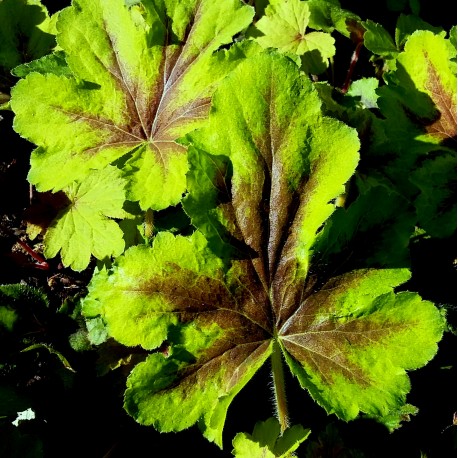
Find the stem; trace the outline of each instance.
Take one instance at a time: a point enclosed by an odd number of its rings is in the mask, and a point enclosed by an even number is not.
[[[359,56],[363,43],[363,41],[359,41],[356,46],[355,50],[351,58],[350,66],[347,73],[346,79],[342,88],[342,92],[345,93],[347,92],[350,85],[352,76],[354,71],[354,69],[359,58]]]
[[[26,243],[21,240],[17,238],[16,241],[28,254],[34,258],[37,262],[37,263],[33,265],[37,268],[44,270],[49,270],[49,265],[47,261],[39,254],[29,247]]]
[[[271,355],[271,361],[273,385],[275,400],[276,414],[280,425],[282,435],[289,425],[287,404],[285,388],[285,382],[283,368],[282,354],[281,349],[277,341],[274,341],[272,354]]]

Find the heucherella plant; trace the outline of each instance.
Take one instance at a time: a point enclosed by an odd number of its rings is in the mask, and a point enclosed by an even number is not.
[[[226,414],[233,400],[264,364],[271,366],[276,418],[256,426],[253,435],[239,434],[233,441],[235,456],[291,456],[310,432],[299,425],[290,426],[284,370],[288,369],[296,380],[325,411],[347,421],[366,415],[394,429],[417,408],[406,402],[411,383],[406,372],[422,367],[434,357],[446,326],[444,314],[432,303],[409,291],[409,240],[419,231],[442,238],[457,229],[449,203],[456,132],[456,41],[456,30],[446,33],[408,15],[398,21],[395,39],[379,25],[340,8],[335,0],[270,0],[262,12],[239,0],[76,0],[57,15],[55,51],[13,69],[13,74],[22,78],[10,91],[15,131],[35,144],[28,178],[38,191],[58,193],[66,201],[43,235],[45,257],[60,255],[64,265],[83,272],[93,256],[100,260],[81,304],[91,343],[98,346],[108,337],[127,347],[140,347],[147,355],[129,373],[123,407],[137,421],[163,432],[180,431],[197,424],[206,438],[222,448]],[[320,81],[336,52],[334,31],[370,51],[384,63],[382,76],[357,80],[338,91],[330,82]],[[172,207],[185,223],[156,226],[155,217]],[[139,227],[146,243],[138,242]]]
[[[283,370],[283,360],[309,394],[328,411],[348,421],[361,412],[382,419],[403,406],[410,384],[405,371],[423,366],[435,353],[444,328],[444,319],[434,305],[411,292],[394,293],[393,289],[410,279],[409,269],[358,269],[334,277],[313,273],[314,248],[322,226],[335,209],[334,202],[357,167],[359,142],[355,131],[339,121],[322,115],[320,99],[310,80],[291,61],[271,51],[254,56],[239,65],[219,86],[213,98],[211,115],[205,126],[189,134],[183,142],[190,145],[188,185],[184,206],[198,230],[186,238],[163,232],[156,235],[152,247],[135,246],[118,258],[110,270],[104,269],[95,274],[82,307],[87,318],[102,316],[110,335],[125,345],[154,350],[167,344],[167,352],[154,352],[134,368],[127,381],[125,408],[138,421],[165,431],[178,431],[198,423],[206,437],[221,446],[226,412],[234,397],[269,358],[272,366],[277,414],[283,432],[288,426]]]
[[[174,2],[150,1],[127,8],[122,0],[94,1],[81,0],[60,12],[57,24],[57,42],[64,53],[68,69],[45,72],[31,71],[14,89],[12,106],[16,114],[15,127],[19,133],[39,146],[33,155],[29,180],[41,191],[62,189],[76,180],[83,180],[92,169],[100,169],[131,152],[125,168],[131,171],[129,194],[131,200],[139,201],[142,208],[161,209],[178,202],[185,189],[186,157],[184,147],[174,141],[196,127],[209,109],[209,99],[217,82],[228,73],[248,51],[242,45],[230,50],[217,52],[220,47],[231,42],[234,36],[250,23],[253,15],[252,9],[242,5],[239,0]]]

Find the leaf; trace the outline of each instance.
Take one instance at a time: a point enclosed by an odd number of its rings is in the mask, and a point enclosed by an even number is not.
[[[360,97],[362,105],[366,108],[378,108],[377,103],[378,95],[375,90],[379,87],[379,81],[375,78],[363,78],[355,81],[351,84],[347,93],[349,96],[356,97]]]
[[[384,417],[404,400],[411,386],[405,370],[417,369],[432,358],[437,350],[431,343],[441,338],[445,321],[431,303],[424,301],[415,293],[405,292],[393,294],[393,288],[407,280],[410,275],[406,269],[392,269],[374,270],[370,269],[350,272],[329,280],[320,290],[305,300],[282,328],[279,333],[286,352],[287,362],[303,387],[308,389],[313,398],[330,413],[335,413],[344,420],[354,419],[359,410],[373,416]]]
[[[401,422],[405,421],[408,422],[410,421],[410,416],[418,413],[419,409],[411,404],[407,404],[397,409],[396,409],[378,421],[383,422],[390,432],[392,432],[401,427]]]
[[[89,265],[91,254],[100,260],[112,256],[118,256],[124,249],[123,233],[116,222],[108,218],[121,218],[125,215],[122,209],[125,198],[125,182],[120,176],[119,170],[111,166],[99,171],[95,171],[82,183],[75,182],[64,190],[70,203],[57,216],[48,229],[44,238],[45,249],[44,253],[47,258],[52,258],[60,251],[64,266],[70,266],[73,270],[82,271]]]
[[[228,222],[224,214],[224,207],[218,210],[218,205],[229,195],[230,181],[232,173],[230,161],[227,157],[210,155],[191,147],[189,147],[189,171],[187,175],[187,187],[189,191],[183,200],[183,208],[191,217],[192,224],[200,229],[208,241],[213,251],[222,257],[233,255],[234,246],[238,242],[234,237],[230,238],[226,232],[225,228]]]
[[[252,435],[245,433],[240,433],[236,435],[233,441],[234,448],[232,453],[237,458],[262,458],[289,457],[310,434],[310,430],[304,428],[300,425],[295,425],[286,429],[284,433],[280,435],[280,426],[278,422],[275,418],[269,418],[267,421],[256,423],[254,430]]]
[[[379,185],[369,186],[358,181],[359,194],[354,201],[342,208],[337,208],[335,212],[327,222],[314,247],[314,257],[315,269],[339,269],[339,271],[371,267],[379,268],[394,267],[401,267],[409,265],[410,260],[409,243],[416,224],[415,210],[407,200],[387,187]]]
[[[55,20],[50,18],[46,9],[39,0],[1,0],[0,5],[0,92],[8,92],[15,81],[11,76],[10,71],[15,67],[19,65],[41,57],[51,52],[55,46],[54,25]]]
[[[40,349],[45,349],[51,354],[55,354],[61,362],[65,368],[71,371],[72,372],[76,372],[62,353],[56,350],[51,346],[46,344],[40,343],[36,344],[34,344],[29,346],[22,350],[21,351],[21,352],[25,352]]]
[[[303,56],[302,60],[305,72],[321,73],[327,68],[327,59],[331,58],[335,53],[334,40],[329,34],[322,32],[313,32],[305,33],[309,22],[310,14],[308,3],[300,0],[271,0],[269,5],[266,9],[265,16],[260,19],[256,24],[256,28],[264,34],[255,40],[264,48],[276,48],[282,52],[295,54]]]
[[[11,423],[15,426],[18,427],[21,422],[23,421],[27,421],[35,419],[36,415],[35,416],[35,411],[32,410],[32,408],[29,408],[24,411],[20,412],[17,412],[17,418]]]
[[[393,289],[409,279],[408,269],[370,269],[351,271],[333,278],[317,278],[310,262],[322,227],[336,208],[333,202],[343,191],[357,164],[359,143],[355,131],[342,123],[321,115],[321,102],[312,82],[293,62],[275,52],[267,52],[243,61],[220,85],[213,97],[211,113],[206,125],[182,140],[193,145],[190,181],[205,170],[216,191],[209,195],[216,208],[205,206],[199,210],[212,216],[197,218],[198,205],[186,206],[191,218],[214,238],[210,243],[199,230],[187,237],[158,233],[151,248],[144,246],[133,247],[116,259],[111,270],[101,270],[93,277],[82,310],[88,320],[100,316],[106,324],[109,335],[125,345],[158,350],[134,368],[126,383],[125,408],[140,423],[154,426],[161,431],[179,431],[197,423],[207,438],[222,446],[222,432],[228,407],[236,395],[272,353],[273,346],[281,348],[294,376],[327,411],[349,421],[361,411],[381,418],[404,403],[410,383],[405,371],[422,366],[435,354],[445,321],[434,305],[409,292],[394,294]],[[239,255],[222,259],[215,253],[231,253],[213,248],[219,234],[224,242],[237,240]],[[230,183],[225,179],[222,155],[231,162]],[[208,181],[200,187],[194,182],[188,194],[209,188]],[[208,226],[214,215],[223,215],[213,227]],[[206,151],[203,161],[199,161],[199,151]],[[284,450],[293,445],[285,439]]]
[[[368,20],[361,23],[366,30],[364,37],[364,46],[373,53],[390,59],[395,57],[399,52],[391,36],[382,25],[376,23],[370,20]]]
[[[12,74],[18,77],[25,77],[30,73],[35,72],[43,74],[51,73],[60,76],[72,77],[71,71],[66,62],[64,51],[57,51],[52,54],[47,55],[34,61],[17,66],[12,70]]]
[[[403,49],[404,44],[413,33],[418,30],[428,30],[438,35],[445,36],[445,33],[441,27],[435,27],[422,20],[422,19],[415,15],[407,15],[401,14],[398,19],[396,26],[395,37],[396,45],[398,49]]]
[[[12,284],[0,285],[0,305],[10,308],[23,307],[28,307],[34,309],[42,307],[48,307],[49,301],[45,293],[40,289],[21,283],[16,284]]]
[[[18,317],[16,311],[11,308],[7,306],[0,305],[0,332],[2,327],[8,331],[12,332],[15,322],[17,321]]]
[[[59,13],[57,38],[73,76],[52,72],[43,74],[31,73],[14,87],[11,105],[16,114],[15,127],[18,133],[40,147],[32,155],[29,179],[40,191],[59,190],[87,176],[91,169],[101,169],[126,154],[132,154],[127,168],[131,171],[129,193],[131,200],[139,201],[142,208],[161,209],[178,202],[185,189],[186,149],[174,140],[197,127],[209,110],[209,99],[218,81],[227,74],[252,47],[244,45],[217,52],[221,46],[232,42],[232,38],[250,23],[254,11],[237,0],[226,0],[216,3],[209,0],[188,0],[184,2],[145,0],[144,4],[126,7],[123,0],[81,0]]]
[[[402,151],[415,145],[432,148],[440,144],[456,138],[456,69],[456,64],[451,63],[451,58],[456,56],[456,50],[452,48],[448,40],[429,31],[417,31],[406,42],[404,52],[400,53],[397,59],[397,70],[388,76],[387,85],[379,89],[379,105],[383,114],[387,119],[386,125],[389,137],[393,142],[398,144]],[[414,145],[406,146],[407,142],[411,143],[415,139]]]
[[[421,191],[415,201],[418,217],[419,225],[430,235],[434,237],[445,237],[452,236],[456,230],[456,157],[449,154],[426,160],[425,160],[421,167],[414,171],[410,179]]]
[[[392,182],[396,184],[398,190],[413,199],[418,192],[418,188],[405,178],[407,174],[412,174],[420,165],[419,161],[428,153],[436,151],[448,151],[451,155],[456,155],[456,63],[452,60],[456,55],[456,50],[447,39],[428,31],[416,31],[406,42],[404,50],[397,58],[395,71],[385,75],[387,84],[378,89],[378,104],[385,119],[381,122],[386,139],[375,146],[374,153],[385,160],[381,167]]]
[[[350,31],[348,25],[349,20],[359,21],[361,19],[358,16],[350,11],[342,9],[338,0],[308,0],[307,3],[310,10],[310,16],[309,27],[317,30],[321,30],[330,33],[336,30],[345,36],[350,37]]]

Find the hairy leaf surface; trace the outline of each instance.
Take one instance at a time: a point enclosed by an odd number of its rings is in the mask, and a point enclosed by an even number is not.
[[[355,418],[360,411],[382,418],[404,403],[410,382],[404,370],[419,367],[433,356],[443,329],[443,319],[435,307],[412,293],[393,294],[393,289],[410,278],[407,269],[360,269],[331,278],[317,278],[310,263],[322,226],[335,210],[334,200],[342,193],[357,164],[359,143],[355,131],[341,122],[322,116],[320,99],[310,80],[288,59],[269,51],[241,63],[221,84],[213,98],[213,107],[207,124],[186,138],[192,145],[189,194],[185,206],[198,230],[189,238],[159,232],[151,248],[136,246],[117,259],[111,271],[103,270],[94,277],[83,306],[87,318],[102,317],[111,336],[127,345],[140,345],[147,349],[160,349],[135,368],[129,378],[124,402],[128,412],[143,424],[153,424],[161,431],[177,431],[198,423],[207,438],[221,445],[221,435],[229,403],[271,354],[273,345],[279,345],[293,373],[321,406],[345,419]],[[196,205],[212,184],[213,188],[207,205]],[[236,253],[216,247],[220,242],[234,245]],[[207,180],[197,180],[206,173]]]
[[[39,146],[32,158],[29,180],[41,190],[60,190],[75,180],[80,180],[92,169],[100,169],[128,153],[135,152],[129,163],[131,172],[130,199],[140,201],[142,208],[161,209],[178,202],[185,189],[185,175],[187,167],[185,148],[174,141],[196,127],[208,113],[210,97],[217,82],[231,70],[244,55],[243,45],[228,51],[215,52],[250,23],[254,11],[237,0],[226,0],[216,3],[209,0],[188,0],[184,2],[146,0],[141,4],[127,8],[122,0],[81,0],[59,13],[57,40],[63,51],[73,76],[51,73],[41,74],[31,73],[14,88],[12,106],[16,114],[15,127],[19,133]]]

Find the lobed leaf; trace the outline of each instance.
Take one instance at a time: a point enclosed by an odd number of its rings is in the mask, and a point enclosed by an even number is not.
[[[308,389],[312,397],[330,413],[335,413],[341,418],[347,420],[355,418],[359,411],[375,416],[383,417],[405,402],[405,397],[410,388],[409,379],[405,371],[419,368],[432,358],[437,350],[435,343],[441,338],[444,327],[444,319],[430,302],[424,301],[414,293],[406,292],[393,294],[394,287],[405,282],[410,275],[407,269],[388,269],[380,270],[370,269],[351,272],[329,280],[316,292],[304,300],[279,331],[280,341],[284,347],[288,364],[302,386]]]
[[[250,23],[253,10],[236,0],[225,0],[216,4],[209,0],[189,0],[185,2],[145,0],[142,4],[126,7],[123,0],[93,1],[81,0],[60,12],[57,25],[59,42],[73,76],[51,73],[42,74],[31,73],[13,89],[12,107],[16,114],[15,125],[17,132],[39,146],[32,157],[29,179],[41,191],[62,189],[73,181],[83,179],[91,169],[101,169],[126,154],[131,153],[128,167],[131,171],[129,193],[131,200],[139,200],[142,208],[160,209],[177,203],[185,189],[186,149],[174,140],[198,126],[209,110],[209,99],[217,82],[229,72],[248,51],[244,44],[229,51],[215,52]]]
[[[393,289],[409,279],[408,269],[367,269],[350,271],[334,277],[316,275],[313,254],[325,224],[335,210],[334,202],[342,193],[358,162],[359,141],[354,130],[338,121],[323,116],[320,98],[313,84],[292,61],[276,52],[263,52],[244,61],[222,82],[213,97],[211,114],[205,125],[182,140],[192,146],[190,156],[189,191],[183,207],[200,230],[188,237],[159,232],[151,247],[133,247],[115,261],[113,268],[95,274],[82,307],[88,319],[100,318],[106,323],[108,334],[123,344],[156,351],[131,371],[125,396],[125,408],[139,422],[153,425],[161,431],[178,431],[197,423],[206,437],[220,445],[227,409],[234,397],[272,353],[273,344],[280,346],[291,370],[316,401],[329,411],[348,421],[363,412],[372,417],[387,418],[403,406],[410,383],[405,371],[420,367],[434,356],[445,322],[436,307],[410,292],[394,294]]]
[[[120,255],[124,249],[123,233],[116,222],[108,218],[121,218],[125,215],[122,207],[125,200],[125,182],[120,176],[120,170],[110,166],[102,170],[92,172],[83,183],[75,182],[64,190],[69,202],[67,206],[59,213],[46,232],[44,239],[45,248],[44,253],[47,258],[52,258],[60,251],[63,264],[77,271],[82,271],[89,265],[91,253],[98,259],[102,259]]]
[[[280,426],[277,419],[270,417],[267,421],[256,423],[252,434],[242,433],[237,434],[232,442],[234,447],[232,454],[237,458],[261,458],[290,457],[304,440],[309,436],[310,430],[304,428],[300,425],[295,425],[286,429],[281,435],[280,430]]]
[[[446,39],[429,31],[418,31],[413,33],[405,45],[404,51],[397,58],[397,70],[387,75],[387,85],[378,89],[380,110],[387,119],[386,126],[387,135],[399,151],[405,151],[416,147],[417,151],[431,150],[456,139],[456,69],[456,64],[450,60],[456,55],[456,51]]]
[[[420,193],[415,201],[419,224],[428,234],[434,237],[446,237],[451,236],[455,233],[456,229],[456,158],[450,154],[446,154],[432,159],[425,160],[421,167],[414,171],[411,177],[411,181],[420,189]]]
[[[306,72],[317,73],[323,72],[327,66],[327,60],[335,55],[334,39],[330,34],[323,32],[306,32],[311,12],[308,3],[300,0],[270,0],[269,5],[266,9],[265,14],[256,24],[256,28],[264,34],[255,40],[264,48],[274,48],[286,53],[291,53],[302,56],[302,62]]]

